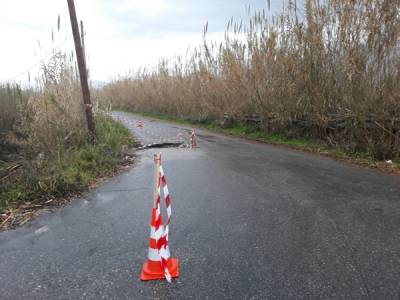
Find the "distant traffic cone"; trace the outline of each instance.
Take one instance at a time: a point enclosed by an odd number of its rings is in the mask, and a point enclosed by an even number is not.
[[[144,126],[142,120],[137,120],[136,123],[136,127],[139,128],[143,128]]]
[[[161,159],[161,155],[155,155],[155,178],[154,201],[152,212],[150,237],[148,257],[147,261],[144,263],[140,277],[142,281],[161,279],[166,279],[170,282],[172,278],[179,276],[179,263],[177,259],[171,258],[168,243],[168,236],[171,213],[170,198],[165,176],[162,168],[160,164]],[[161,183],[163,186],[163,191],[167,209],[168,219],[165,230],[164,229],[160,206],[161,195],[160,190]]]
[[[184,141],[184,139],[183,134],[181,130],[178,130],[178,132],[177,136],[180,143],[183,143]]]
[[[191,148],[196,148],[197,146],[197,137],[196,137],[194,129],[192,129],[190,135],[190,140]]]

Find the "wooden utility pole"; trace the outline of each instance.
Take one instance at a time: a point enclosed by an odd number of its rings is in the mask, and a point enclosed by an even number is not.
[[[87,67],[86,62],[86,53],[85,48],[84,35],[84,31],[83,22],[81,19],[80,24],[81,41],[83,54],[83,55],[85,62],[85,64]]]
[[[87,73],[86,63],[83,52],[82,48],[81,39],[79,33],[79,28],[75,9],[74,0],[67,0],[68,4],[70,18],[75,47],[78,66],[83,97],[87,122],[89,133],[89,138],[92,143],[95,143],[96,139],[96,131],[94,118],[90,96]]]
[[[81,43],[82,47],[83,56],[85,63],[87,77],[89,77],[89,71],[87,67],[87,60],[85,47],[84,32],[84,27],[82,19],[80,22],[80,23]]]

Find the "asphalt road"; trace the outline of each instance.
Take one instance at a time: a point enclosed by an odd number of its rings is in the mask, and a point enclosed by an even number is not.
[[[171,254],[180,260],[180,277],[170,285],[165,281],[141,282],[139,278],[142,265],[147,256],[150,217],[152,204],[153,154],[161,149],[151,149],[140,151],[136,165],[127,172],[112,179],[66,207],[44,214],[25,226],[11,231],[0,233],[0,299],[288,299],[400,299],[400,179],[325,158],[287,149],[214,134],[198,130],[199,149],[177,148],[162,149],[164,166],[172,199],[173,212],[170,239]],[[143,142],[176,141],[179,126],[187,139],[187,131],[181,126],[145,119],[143,129],[136,128],[134,116],[118,112],[117,117],[128,126]]]

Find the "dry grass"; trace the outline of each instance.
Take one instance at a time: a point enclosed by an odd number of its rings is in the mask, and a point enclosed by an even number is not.
[[[264,130],[271,132],[284,132],[293,136],[310,137],[322,140],[330,145],[344,148],[350,152],[364,152],[378,159],[398,159],[400,155],[400,68],[400,2],[393,0],[329,0],[325,1],[307,0],[303,8],[291,0],[284,12],[268,21],[265,11],[255,12],[248,23],[229,21],[224,42],[219,45],[205,41],[188,59],[180,57],[176,59],[161,61],[154,71],[140,70],[133,76],[117,80],[103,89],[103,101],[116,107],[135,111],[166,114],[206,122],[221,120],[225,111],[234,116],[254,113],[264,119]]]
[[[76,145],[85,141],[86,135],[86,126],[84,116],[79,82],[69,60],[62,53],[55,53],[51,60],[42,66],[43,74],[37,81],[37,87],[33,89],[22,89],[18,84],[8,84],[0,87],[0,134],[2,138],[0,145],[2,154],[0,159],[7,160],[6,154],[14,155],[24,149],[24,155],[50,154],[61,148],[65,148],[69,145]]]
[[[12,156],[19,146],[18,141],[19,137],[23,134],[20,129],[20,120],[25,119],[24,112],[28,113],[27,103],[30,94],[30,90],[22,90],[20,86],[16,84],[5,84],[0,86],[0,162],[7,157]]]
[[[79,80],[73,67],[73,61],[60,53],[55,53],[51,61],[43,66],[43,76],[38,80],[36,89],[23,91],[17,86],[6,86],[0,90],[0,107],[8,109],[1,112],[5,118],[1,126],[2,139],[0,145],[0,230],[22,224],[34,216],[38,210],[61,205],[67,202],[68,196],[84,190],[99,178],[112,174],[118,170],[118,166],[129,153],[128,149],[132,147],[134,142],[128,129],[117,123],[103,113],[96,111],[98,141],[95,145],[89,144]]]
[[[65,55],[59,53],[54,56],[50,62],[43,67],[43,75],[41,79],[41,88],[33,93],[29,100],[29,104],[32,111],[32,117],[26,125],[30,133],[29,138],[27,142],[33,147],[34,153],[53,153],[59,149],[66,149],[71,146],[75,146],[85,142],[87,129],[82,102],[82,96],[79,83],[71,63],[70,63]]]

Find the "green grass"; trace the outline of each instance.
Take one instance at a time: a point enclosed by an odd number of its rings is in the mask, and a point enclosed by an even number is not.
[[[333,154],[337,157],[344,157],[348,154],[342,149],[334,148],[324,143],[312,139],[302,138],[293,138],[284,133],[275,133],[262,131],[253,126],[246,125],[242,124],[235,124],[233,127],[226,129],[221,128],[221,126],[213,124],[209,124],[206,128],[216,132],[220,132],[253,140],[264,142],[269,144],[278,145],[282,145],[287,146],[291,148],[297,149],[304,150],[316,153],[329,153]]]
[[[96,121],[97,129],[97,141],[96,145],[91,145],[88,141],[77,147],[66,150],[62,149],[57,153],[52,156],[40,161],[27,161],[19,162],[23,165],[18,171],[18,175],[10,182],[2,182],[0,186],[0,211],[10,206],[13,206],[33,201],[38,202],[45,201],[51,197],[60,197],[87,189],[89,185],[95,182],[97,178],[109,175],[115,172],[125,152],[134,146],[134,141],[128,129],[108,117],[98,117]]]

